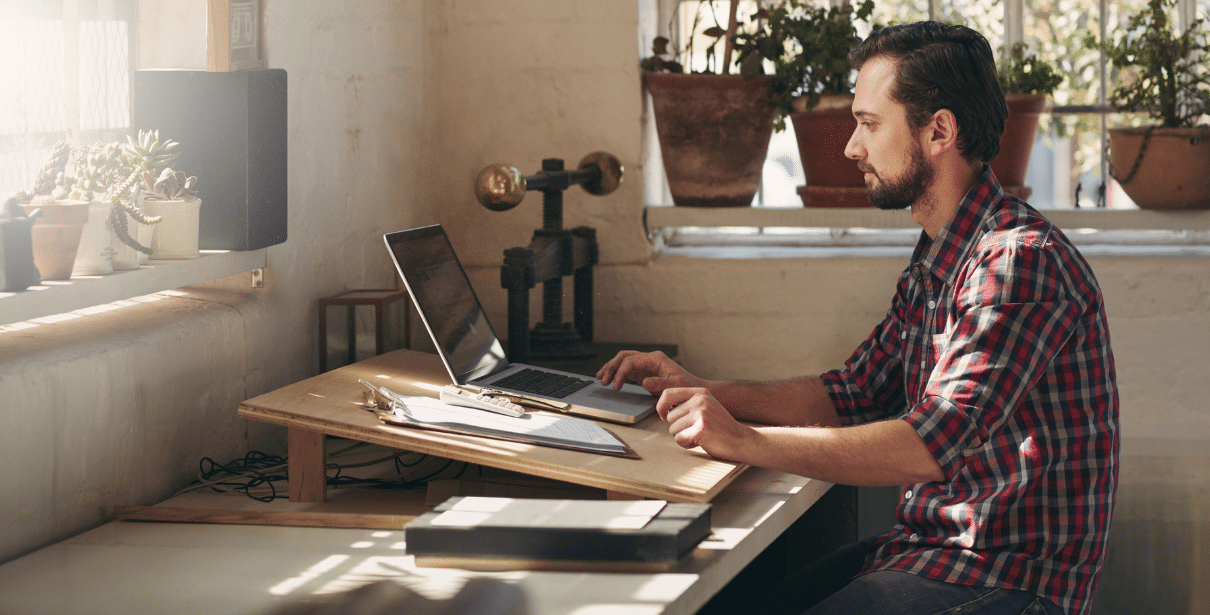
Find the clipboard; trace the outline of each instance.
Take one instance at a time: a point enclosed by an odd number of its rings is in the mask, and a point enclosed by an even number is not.
[[[449,405],[429,397],[396,396],[396,400],[406,405],[407,411],[392,411],[374,410],[382,422],[396,426],[439,431],[464,435],[477,436],[632,459],[640,459],[639,455],[611,431],[591,420],[543,411],[532,411],[519,418],[476,409]]]

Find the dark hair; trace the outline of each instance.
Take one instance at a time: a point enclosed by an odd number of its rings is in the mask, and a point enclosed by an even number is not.
[[[929,21],[889,27],[876,31],[849,53],[851,64],[859,70],[866,61],[886,55],[896,62],[896,76],[890,97],[906,107],[908,123],[914,128],[924,127],[939,109],[948,109],[955,115],[959,130],[959,149],[966,160],[988,162],[997,156],[1007,114],[1007,105],[997,77],[993,53],[987,40],[975,30],[962,26]]]

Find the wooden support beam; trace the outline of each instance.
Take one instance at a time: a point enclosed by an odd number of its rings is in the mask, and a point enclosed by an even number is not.
[[[256,511],[227,509],[156,506],[115,506],[114,515],[117,520],[225,524],[364,529],[402,530],[404,525],[415,519],[415,515],[366,514],[360,513]]]

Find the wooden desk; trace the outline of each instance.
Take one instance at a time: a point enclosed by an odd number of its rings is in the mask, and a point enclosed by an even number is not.
[[[490,573],[417,567],[404,550],[406,538],[402,528],[380,529],[115,521],[0,566],[0,589],[6,615],[106,615],[155,611],[183,615],[223,613],[266,614],[286,604],[387,579],[429,596],[445,595],[475,579],[509,585],[531,615],[579,615],[613,613],[664,615],[739,613],[787,571],[788,561],[806,552],[828,552],[834,515],[825,504],[810,510],[832,485],[771,470],[726,464],[674,446],[660,421],[616,429],[645,459],[634,461],[466,437],[432,438],[432,432],[395,433],[358,406],[361,398],[357,378],[388,374],[402,391],[401,369],[413,375],[408,383],[444,382],[444,372],[434,356],[399,350],[324,374],[246,402],[239,411],[242,415],[287,426],[290,431],[292,464],[300,451],[305,460],[291,471],[292,491],[300,473],[319,487],[313,501],[258,502],[239,495],[192,491],[156,505],[174,508],[225,509],[280,514],[312,513],[417,514],[426,511],[421,492],[370,490],[372,501],[358,500],[352,490],[333,491],[331,501],[323,502],[323,433],[346,436],[393,448],[402,447],[609,490],[623,488],[657,497],[669,494],[712,503],[712,535],[670,571],[659,573],[607,573],[522,570]],[[628,477],[635,467],[647,468],[648,477]],[[650,485],[667,480],[664,491]]]
[[[383,384],[405,395],[437,396],[436,389],[450,382],[437,356],[408,350],[398,350],[328,372],[249,400],[239,405],[240,416],[288,427],[290,500],[321,503],[326,497],[325,435],[331,435],[544,477],[605,490],[612,497],[621,499],[650,498],[679,502],[709,502],[748,466],[712,459],[701,450],[682,450],[668,435],[667,426],[654,415],[633,426],[602,423],[641,457],[635,460],[471,436],[389,426],[379,421],[375,414],[360,408],[364,389],[359,379]]]

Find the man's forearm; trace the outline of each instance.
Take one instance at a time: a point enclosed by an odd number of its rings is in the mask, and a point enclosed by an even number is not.
[[[734,452],[734,460],[756,466],[774,469],[840,484],[863,486],[891,486],[945,480],[944,472],[915,430],[903,420],[892,419],[851,427],[830,428],[794,427],[759,427]]]
[[[781,426],[839,426],[839,418],[820,377],[806,377],[773,382],[730,381],[714,381],[707,385],[708,390],[737,419]]]

